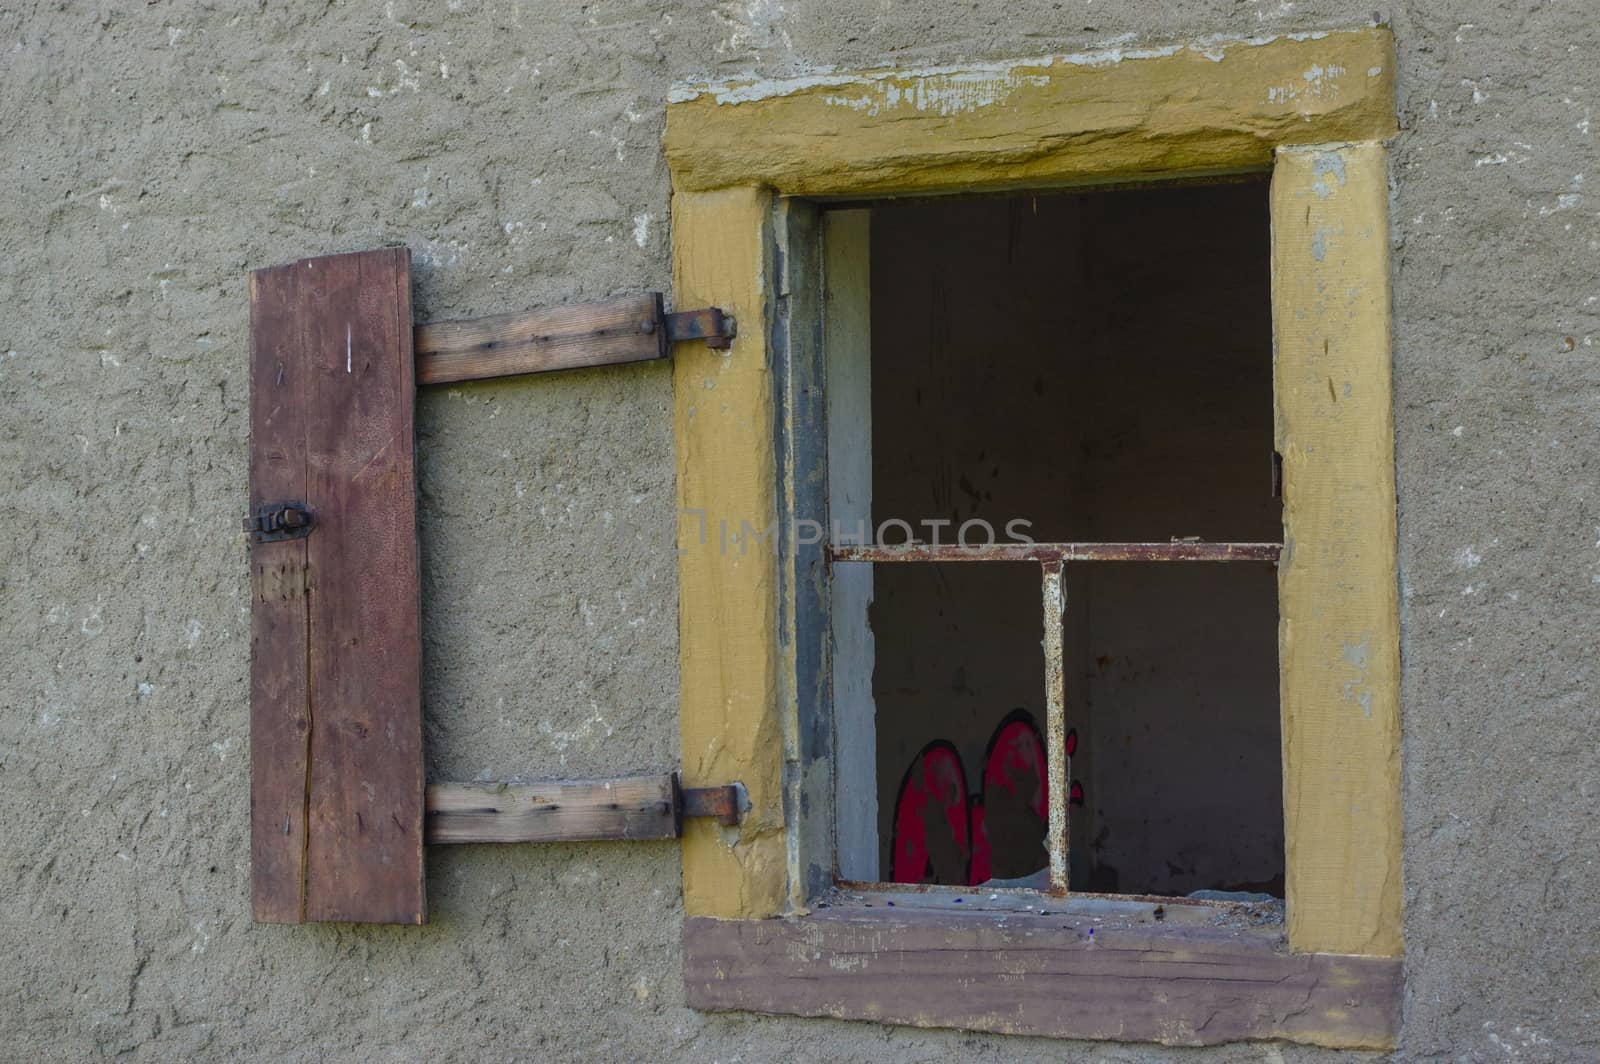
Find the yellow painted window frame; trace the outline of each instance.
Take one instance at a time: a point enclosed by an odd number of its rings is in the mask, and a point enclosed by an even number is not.
[[[773,383],[768,353],[772,291],[769,230],[775,197],[836,198],[933,194],[1271,170],[1275,434],[1283,462],[1285,550],[1280,567],[1280,655],[1289,946],[1292,951],[1398,958],[1402,951],[1399,657],[1391,376],[1386,140],[1394,134],[1393,42],[1386,28],[1192,44],[961,68],[817,75],[783,81],[688,86],[675,90],[667,108],[666,153],[673,180],[674,293],[679,306],[714,304],[737,316],[740,337],[729,352],[683,346],[675,364],[674,423],[681,513],[679,576],[682,772],[687,787],[743,781],[751,810],[737,829],[698,819],[686,823],[682,851],[685,914],[731,920],[773,918],[803,903],[791,886],[783,772],[794,707],[785,704],[780,619],[791,607],[772,550],[728,548],[738,528],[769,529],[780,510]]]

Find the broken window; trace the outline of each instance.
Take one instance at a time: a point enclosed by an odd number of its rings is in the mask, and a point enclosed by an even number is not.
[[[975,885],[1171,896],[1217,891],[1283,894],[1284,865],[1275,564],[1284,532],[1274,473],[1268,189],[1263,179],[1227,183],[899,202],[835,212],[826,231],[828,428],[840,874],[847,880]]]

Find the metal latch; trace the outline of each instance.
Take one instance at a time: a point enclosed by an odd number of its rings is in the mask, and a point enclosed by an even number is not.
[[[304,538],[310,534],[313,524],[313,515],[305,505],[297,502],[263,504],[255,508],[243,523],[243,530],[249,534],[252,542],[259,543]]]
[[[721,350],[729,349],[733,338],[737,335],[737,325],[733,316],[725,314],[720,308],[710,307],[700,310],[677,312],[665,315],[666,336],[669,343],[703,339],[709,348]],[[654,322],[647,322],[645,332],[653,331]]]

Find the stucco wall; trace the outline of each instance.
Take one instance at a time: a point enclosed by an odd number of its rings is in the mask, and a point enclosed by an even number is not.
[[[958,7],[844,0],[694,4],[393,3],[35,5],[0,13],[0,353],[0,638],[0,1058],[223,1056],[292,1059],[886,1059],[1333,1060],[1335,1056],[1268,1044],[1198,1052],[1034,1042],[826,1022],[697,1015],[680,1005],[678,859],[673,844],[453,850],[430,856],[428,928],[255,927],[248,921],[246,700],[249,640],[244,542],[246,269],[309,254],[401,241],[413,248],[420,317],[473,315],[668,285],[668,180],[658,147],[663,101],[675,78],[1028,56],[1113,40],[1301,31],[1368,20],[1370,4],[1200,0],[982,0]],[[1382,9],[1398,36],[1401,134],[1394,146],[1395,346],[1404,663],[1407,996],[1400,1059],[1593,1060],[1600,1050],[1600,740],[1593,675],[1600,593],[1594,457],[1600,442],[1600,327],[1593,115],[1600,105],[1593,4],[1431,0]],[[637,368],[430,392],[421,400],[419,441],[430,777],[628,771],[676,760],[676,609],[669,371]]]

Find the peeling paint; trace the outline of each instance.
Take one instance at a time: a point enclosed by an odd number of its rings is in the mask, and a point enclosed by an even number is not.
[[[1054,61],[1050,56],[999,63],[931,67],[900,71],[885,71],[874,73],[825,73],[774,80],[732,81],[707,84],[702,86],[682,85],[673,87],[668,97],[670,104],[687,102],[708,94],[719,104],[738,104],[794,95],[815,88],[835,88],[887,92],[882,86],[888,85],[898,92],[897,101],[913,102],[917,97],[919,83],[931,80],[956,85],[1002,84],[1018,78],[1018,70],[1048,68]],[[932,95],[923,94],[923,99],[933,102],[941,95],[936,89]],[[847,97],[840,97],[840,105],[848,106]]]
[[[1339,88],[1335,81],[1347,72],[1342,65],[1331,63],[1326,66],[1314,63],[1301,74],[1301,84],[1291,83],[1269,87],[1267,91],[1267,99],[1269,103],[1283,104],[1303,97],[1320,98],[1338,94]],[[1370,78],[1382,73],[1382,67],[1373,67],[1367,72]]]
[[[1320,198],[1325,199],[1332,194],[1335,186],[1341,187],[1346,184],[1346,173],[1344,159],[1339,151],[1318,152],[1313,164],[1313,192]],[[1330,176],[1334,179],[1333,187],[1329,185],[1325,179]]]
[[[717,104],[740,104],[788,96],[819,88],[836,88],[856,91],[828,97],[830,105],[861,109],[876,107],[910,105],[944,114],[1000,103],[1022,84],[1042,84],[1045,78],[1018,73],[1025,70],[1044,70],[1056,65],[1091,67],[1113,66],[1123,62],[1171,57],[1187,50],[1219,63],[1232,48],[1265,46],[1281,38],[1277,34],[1234,38],[1215,34],[1190,43],[1132,48],[1120,46],[1135,39],[1131,33],[1092,50],[989,63],[938,66],[864,73],[823,68],[812,74],[778,79],[731,79],[709,83],[675,85],[668,93],[668,103],[685,103],[709,94]],[[1329,81],[1345,73],[1341,66],[1311,67],[1304,76],[1311,87],[1303,91],[1320,94]],[[1282,36],[1298,42],[1324,39],[1327,33],[1296,33]]]
[[[870,84],[865,94],[857,96],[826,96],[824,102],[832,106],[842,106],[876,115],[883,111],[908,106],[920,111],[937,113],[944,116],[971,111],[1004,102],[1019,88],[1025,86],[1041,87],[1048,84],[1048,76],[1010,73],[998,76],[986,73],[963,72],[954,74],[914,78],[907,84],[887,80]]]
[[[1318,262],[1324,261],[1327,245],[1327,238],[1330,232],[1328,228],[1322,227],[1317,229],[1313,236],[1310,246],[1312,258]]]
[[[1367,634],[1357,643],[1346,643],[1343,653],[1343,660],[1356,670],[1356,677],[1344,683],[1342,689],[1342,696],[1345,701],[1360,704],[1364,719],[1372,719],[1373,692],[1367,681],[1367,667],[1370,650],[1371,637]]]

